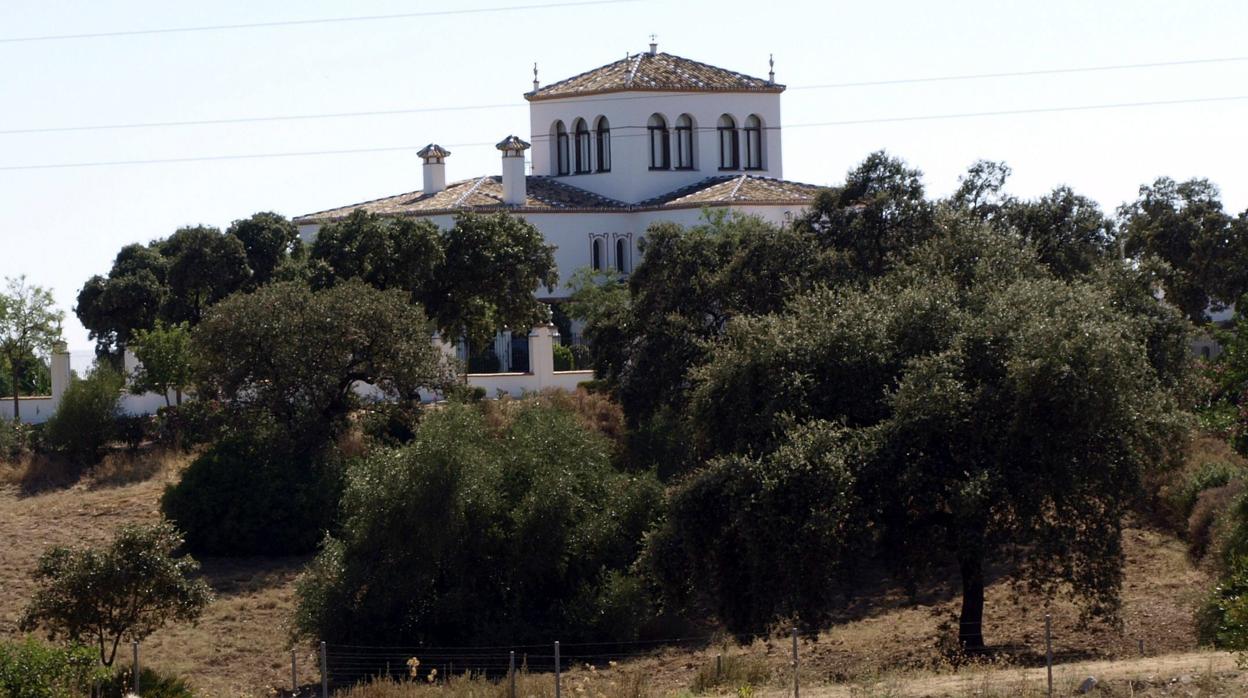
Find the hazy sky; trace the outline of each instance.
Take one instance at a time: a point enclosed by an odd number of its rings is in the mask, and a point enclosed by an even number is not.
[[[397,0],[178,3],[132,0],[1,0],[0,5],[0,132],[41,128],[506,104],[488,109],[260,123],[38,133],[0,133],[0,277],[21,274],[52,289],[67,314],[66,333],[72,350],[92,346],[71,311],[79,287],[93,273],[105,273],[121,245],[166,236],[182,224],[224,225],[262,209],[294,215],[421,188],[419,147],[433,140],[449,147],[448,180],[498,172],[500,159],[491,144],[512,133],[528,137],[526,101],[536,60],[544,85],[646,49],[649,34],[657,33],[660,50],[763,77],[769,53],[775,53],[777,80],[791,87],[783,97],[785,178],[830,185],[872,150],[885,149],[924,171],[931,194],[948,194],[967,165],[979,158],[1004,160],[1015,169],[1010,191],[1032,197],[1063,183],[1113,209],[1157,176],[1206,177],[1221,186],[1228,210],[1248,208],[1248,60],[1097,72],[823,89],[808,86],[959,75],[1247,57],[1248,2],[1119,0],[784,2],[642,0],[607,4],[289,26],[37,41],[14,38],[543,4],[541,0],[472,0],[456,3]],[[408,148],[389,152],[77,168],[13,169],[37,165],[371,148]],[[1224,97],[1244,99],[1117,109],[798,127],[803,124]]]

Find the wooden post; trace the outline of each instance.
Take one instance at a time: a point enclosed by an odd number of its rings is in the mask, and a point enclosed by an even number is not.
[[[291,654],[291,662],[292,696],[297,695],[298,691],[297,664],[296,656],[298,651],[292,647]]]
[[[716,659],[716,674],[715,676],[717,684],[722,678],[722,654],[717,654]]]
[[[555,641],[554,644],[555,681],[555,698],[561,698],[561,668],[560,645],[560,641]]]
[[[132,641],[133,659],[133,689],[136,696],[141,695],[140,678],[139,641]]]
[[[793,694],[794,698],[800,698],[799,693],[799,673],[798,650],[798,630],[795,626],[792,630],[792,655],[793,677]]]
[[[1051,614],[1045,614],[1045,632],[1046,656],[1047,692],[1048,698],[1052,698],[1053,692],[1052,667],[1051,630]]]
[[[516,698],[516,688],[515,665],[515,654],[514,650],[509,652],[509,694],[510,698]]]
[[[321,672],[322,694],[322,698],[329,698],[328,689],[328,678],[327,655],[326,643],[323,640],[320,644],[320,658]]]

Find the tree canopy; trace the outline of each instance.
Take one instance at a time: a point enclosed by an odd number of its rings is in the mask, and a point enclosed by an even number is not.
[[[50,291],[40,286],[28,284],[24,276],[6,279],[6,290],[0,293],[0,353],[9,371],[11,396],[13,401],[15,422],[20,420],[20,389],[27,374],[31,357],[50,352],[52,344],[60,338],[60,323],[64,314],[55,308],[55,303]]]

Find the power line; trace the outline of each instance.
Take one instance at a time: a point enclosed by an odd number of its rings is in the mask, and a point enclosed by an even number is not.
[[[163,34],[299,26],[339,23],[380,21],[441,16],[464,15],[542,9],[603,5],[638,2],[643,0],[571,0],[573,1],[520,5],[389,14],[262,22],[128,30],[71,34],[43,35],[19,37],[1,37],[0,43],[22,43]]]
[[[522,108],[524,104],[506,103],[394,109],[286,115],[275,115],[210,119],[65,126],[0,129],[0,136],[9,135],[194,126],[368,117],[403,115],[426,113]],[[1157,62],[973,74],[810,85],[788,86],[788,90],[806,90],[835,89],[1003,78],[1122,70],[1248,61],[1248,56],[1227,57]],[[629,101],[638,99],[653,100],[688,97],[687,93],[596,98],[588,101],[601,102]]]
[[[921,115],[793,124],[783,127],[790,129],[836,127],[868,124],[1003,116],[1132,108],[1239,101],[1248,100],[1248,95],[1228,96],[1084,105],[926,115]],[[408,151],[415,149],[418,145],[270,153],[239,154],[169,158],[0,166],[0,171],[14,171],[179,163],[353,154]],[[491,141],[469,143],[447,144],[448,148],[482,147],[495,145]],[[616,136],[612,139],[645,137],[649,134]]]

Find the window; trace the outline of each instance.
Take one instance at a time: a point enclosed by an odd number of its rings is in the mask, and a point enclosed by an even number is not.
[[[763,131],[761,120],[757,115],[752,115],[746,120],[745,133],[745,169],[752,170],[763,170],[762,153],[762,135]]]
[[[566,175],[570,173],[569,160],[569,149],[568,134],[562,121],[556,121],[554,128],[555,156],[555,166],[557,175]]]
[[[609,172],[611,168],[611,155],[610,128],[608,120],[605,116],[599,117],[596,123],[596,146],[597,168],[597,172]]]
[[[694,169],[693,149],[694,145],[693,141],[694,133],[693,121],[691,115],[685,114],[678,118],[675,129],[676,141],[676,169],[684,169],[689,170]]]
[[[575,172],[579,174],[591,172],[591,136],[587,125],[584,119],[578,119],[574,122],[575,144]]]
[[[628,258],[627,239],[622,237],[616,239],[615,252],[616,257],[615,262],[617,271],[624,273],[628,272],[627,264]]]
[[[719,119],[718,127],[720,158],[720,170],[732,170],[739,169],[739,133],[736,127],[736,122],[730,115],[724,114]]]
[[[665,119],[661,115],[655,114],[650,117],[648,125],[650,140],[650,169],[670,169],[670,136]]]
[[[603,240],[600,238],[593,238],[591,245],[591,265],[594,271],[600,271],[604,269],[603,250]]]

